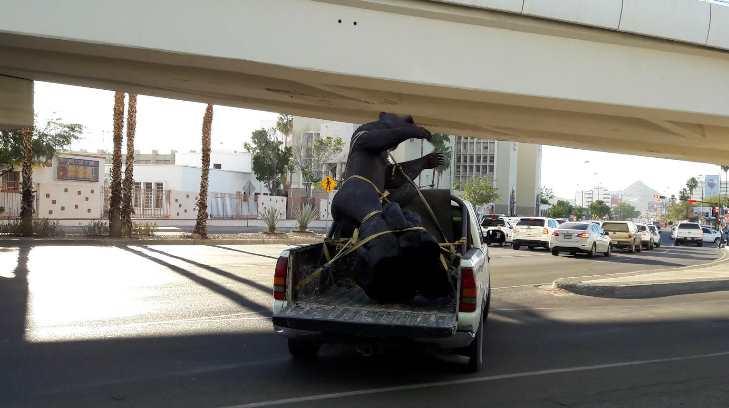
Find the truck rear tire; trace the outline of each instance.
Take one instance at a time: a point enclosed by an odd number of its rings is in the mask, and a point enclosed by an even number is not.
[[[292,338],[288,338],[288,348],[290,353],[293,358],[298,359],[311,359],[315,358],[321,346],[320,342],[309,340],[300,339]]]
[[[514,241],[513,243],[512,241],[512,248],[515,250],[519,250],[520,248],[520,243],[518,241]]]
[[[471,373],[477,373],[482,369],[484,364],[485,331],[487,308],[481,313],[481,319],[479,328],[473,341],[466,349],[466,355],[469,359],[466,368],[466,372]]]

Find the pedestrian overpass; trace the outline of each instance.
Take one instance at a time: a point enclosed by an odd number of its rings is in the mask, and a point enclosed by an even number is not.
[[[370,121],[379,111],[410,112],[423,125],[456,134],[717,163],[729,163],[729,8],[718,1],[682,0],[198,0],[128,0],[122,3],[105,0],[2,0],[0,20],[0,125],[28,126],[32,120],[32,79],[110,89],[121,89],[144,94],[354,122]]]

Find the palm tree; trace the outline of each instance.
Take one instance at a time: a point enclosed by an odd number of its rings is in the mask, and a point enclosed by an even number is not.
[[[123,234],[127,236],[131,236],[132,228],[132,222],[131,217],[134,211],[132,201],[134,180],[133,176],[134,168],[134,142],[136,126],[136,116],[137,94],[129,93],[127,112],[126,147],[126,164],[122,186],[121,222]]]
[[[193,233],[199,235],[202,239],[207,239],[207,219],[208,215],[207,210],[208,180],[210,161],[211,139],[211,126],[213,118],[213,104],[208,104],[204,115],[202,129],[202,153],[201,176],[200,187],[197,206],[198,210],[196,224]]]
[[[21,137],[22,153],[22,187],[21,210],[21,223],[22,235],[28,237],[33,235],[33,203],[32,180],[32,171],[33,153],[32,144],[33,128],[27,128],[22,130]]]
[[[698,187],[698,180],[694,177],[692,177],[686,181],[686,186],[689,192],[689,198],[690,200],[692,196],[693,198],[693,194],[694,190]]]
[[[728,176],[729,169],[729,165],[721,165],[722,170],[725,174],[725,185],[729,185],[729,174]],[[723,207],[724,204],[722,203],[721,196],[721,192],[722,188],[721,187],[721,182],[720,184],[720,206],[719,204],[720,212]]]
[[[110,235],[113,237],[121,237],[121,201],[122,197],[121,174],[122,163],[121,158],[122,134],[124,110],[124,93],[116,90],[115,94],[113,116],[113,152],[111,178],[111,191],[109,217]]]

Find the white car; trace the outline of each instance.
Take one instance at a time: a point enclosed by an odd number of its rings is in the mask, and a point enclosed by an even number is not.
[[[649,229],[647,225],[640,223],[636,224],[638,230],[638,234],[640,235],[641,242],[641,246],[645,249],[651,250],[654,249],[655,243],[654,238]]]
[[[573,254],[580,253],[584,253],[591,257],[600,252],[606,256],[611,256],[611,239],[605,234],[600,226],[591,222],[567,222],[562,224],[553,232],[550,244],[552,255],[558,256],[560,252],[568,252]]]
[[[703,232],[699,224],[694,222],[681,222],[677,225],[676,229],[674,241],[674,245],[678,246],[685,243],[694,243],[698,246],[703,246]]]
[[[512,245],[513,249],[518,250],[522,245],[527,246],[531,249],[538,247],[549,249],[552,235],[559,225],[556,220],[552,218],[540,217],[523,217],[517,222],[513,232]]]
[[[499,244],[502,246],[507,243],[512,243],[513,228],[512,224],[503,216],[485,216],[482,220],[480,225],[482,241],[488,245],[493,244]]]
[[[657,226],[653,225],[648,225],[648,229],[650,232],[654,240],[654,246],[656,247],[660,247],[661,245],[661,239],[660,232]]]
[[[703,243],[712,243],[719,248],[721,241],[721,233],[718,231],[710,227],[702,226],[703,238]]]

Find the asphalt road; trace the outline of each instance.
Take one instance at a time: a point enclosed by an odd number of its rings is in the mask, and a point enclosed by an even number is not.
[[[259,246],[45,247],[0,248],[0,406],[117,407],[173,406],[178,407],[314,406],[381,407],[475,406],[514,407],[729,406],[729,292],[643,300],[598,299],[567,294],[539,286],[559,277],[667,268],[710,261],[721,255],[718,248],[672,248],[634,255],[618,254],[608,260],[552,256],[546,252],[495,248],[491,250],[494,297],[488,325],[487,369],[478,375],[462,375],[459,357],[409,349],[397,349],[367,358],[344,346],[324,347],[318,360],[302,364],[289,360],[284,340],[272,333],[270,319],[270,282],[275,259],[283,245]]]

